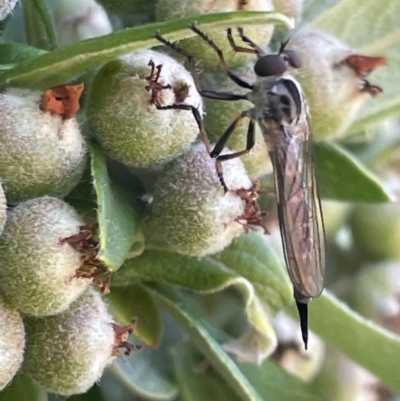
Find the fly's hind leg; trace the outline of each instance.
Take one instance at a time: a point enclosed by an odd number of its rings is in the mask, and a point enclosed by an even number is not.
[[[199,110],[195,107],[191,105],[183,104],[172,104],[174,105],[162,106],[157,106],[156,104],[157,109],[162,110],[176,109],[181,110],[191,110],[198,126],[200,134],[202,140],[205,144],[207,152],[211,157],[211,146],[205,128],[204,123],[200,114]],[[221,162],[216,158],[216,169],[219,180],[223,188],[225,193],[229,190],[224,180],[222,170]]]
[[[252,109],[241,112],[223,134],[214,147],[210,154],[212,158],[216,158],[217,162],[221,162],[235,158],[243,155],[249,153],[255,144],[255,121],[252,117]],[[241,121],[246,117],[250,118],[247,134],[247,140],[245,149],[240,151],[225,155],[219,155],[222,151],[233,132]]]
[[[223,180],[222,175],[222,162],[228,160],[236,158],[248,153],[254,147],[255,143],[255,120],[252,118],[251,113],[252,110],[248,110],[242,112],[232,123],[217,142],[210,154],[210,156],[216,159],[216,163],[217,173],[219,178]],[[224,155],[220,154],[225,146],[231,135],[236,128],[240,122],[244,117],[250,117],[250,120],[247,133],[247,139],[246,148],[240,151]]]

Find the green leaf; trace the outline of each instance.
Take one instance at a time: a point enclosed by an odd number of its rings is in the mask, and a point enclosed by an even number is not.
[[[154,281],[177,285],[196,291],[210,293],[222,291],[231,286],[239,290],[244,299],[246,316],[250,325],[248,329],[240,338],[232,340],[225,344],[225,348],[246,360],[261,361],[275,350],[276,342],[276,337],[268,319],[277,311],[281,309],[291,301],[292,291],[283,261],[277,257],[273,251],[257,233],[249,233],[237,239],[221,253],[201,259],[164,251],[147,250],[137,258],[126,261],[123,268],[113,278],[113,285],[125,285],[133,281]]]
[[[73,77],[82,73],[103,63],[130,52],[158,45],[160,44],[153,36],[158,29],[170,40],[176,40],[195,35],[186,27],[195,20],[205,28],[215,27],[221,30],[227,28],[232,24],[241,25],[274,23],[292,27],[292,20],[281,14],[272,12],[241,12],[211,14],[160,23],[149,24],[127,29],[97,38],[81,41],[65,47],[60,48],[39,57],[34,60],[22,63],[13,69],[0,75],[0,85],[27,85],[43,89],[67,82]]]
[[[14,65],[24,61],[33,59],[47,52],[21,43],[9,43],[4,43],[0,44],[0,65],[10,68],[14,67]]]
[[[36,47],[40,49],[49,50],[55,49],[57,45],[56,42],[56,38],[50,12],[45,1],[43,0],[24,0],[23,5],[24,16],[27,41],[29,45]]]
[[[158,347],[162,339],[163,333],[163,328],[159,308],[153,299],[143,287],[139,285],[133,285],[124,287],[112,287],[111,292],[105,297],[109,302],[109,310],[119,324],[124,325],[129,325],[134,317],[138,319],[137,327],[134,332],[137,337],[149,347],[154,348]]]
[[[318,393],[317,395],[311,385],[290,374],[277,364],[270,360],[266,360],[259,366],[247,363],[238,363],[238,367],[243,372],[250,382],[259,393],[265,395],[265,399],[269,401],[332,401],[331,397]]]
[[[362,2],[355,0],[340,0],[320,14],[312,21],[312,25],[337,36],[363,54],[385,56],[387,57],[387,66],[379,68],[367,79],[383,87],[384,93],[377,98],[371,99],[361,111],[349,131],[356,132],[363,130],[366,126],[388,117],[400,114],[400,70],[398,66],[400,62],[400,32],[397,19],[392,16],[400,15],[400,1],[384,0],[378,2],[374,0],[366,0]]]
[[[194,348],[190,342],[183,342],[172,349],[172,355],[175,375],[179,384],[180,391],[183,399],[187,401],[203,401],[207,400],[230,401],[242,401],[218,374],[213,370],[208,367],[201,369],[202,363],[204,366],[204,357],[195,352]]]
[[[367,202],[386,202],[391,200],[391,196],[382,185],[377,177],[365,167],[348,152],[339,146],[332,143],[324,142],[316,142],[316,155],[321,197],[323,198],[342,201]]]
[[[116,359],[108,370],[114,376],[114,380],[118,380],[131,394],[135,394],[147,399],[156,400],[172,400],[177,396],[178,390],[177,386],[171,379],[172,362],[170,361],[169,350],[169,344],[163,344],[155,353],[155,351],[145,347],[138,351],[134,351],[129,357],[124,356]]]
[[[400,351],[400,337],[376,325],[372,322],[362,317],[353,311],[327,291],[325,290],[323,294],[318,298],[312,301],[310,305],[310,328],[326,341],[344,353],[356,362],[370,371],[381,379],[385,383],[398,392],[400,391],[399,370],[398,368]],[[294,307],[293,314],[295,314]]]
[[[93,179],[93,183],[97,198],[100,247],[98,257],[102,261],[113,271],[117,270],[123,264],[135,242],[144,247],[143,240],[137,230],[137,222],[138,218],[127,198],[121,190],[115,186],[112,186],[108,176],[107,168],[105,158],[100,148],[95,143],[90,143],[91,159],[91,170]]]
[[[158,285],[152,285],[148,287],[156,298],[165,309],[173,316],[189,335],[191,339],[206,357],[211,364],[226,381],[242,401],[259,401],[263,400],[251,385],[248,380],[240,371],[232,360],[210,334],[205,325],[197,315],[195,311],[190,309],[184,298],[180,297],[177,292],[165,287]]]
[[[285,263],[265,241],[259,233],[250,232],[249,234],[243,235],[233,241],[231,245],[221,252],[211,257],[223,263],[225,269],[234,272],[240,276],[247,279],[254,287],[258,296],[275,312],[279,311],[291,302],[292,298],[292,289],[286,269]]]
[[[48,401],[48,396],[46,390],[36,383],[28,376],[19,372],[14,378],[11,384],[4,389],[0,392],[0,401]]]

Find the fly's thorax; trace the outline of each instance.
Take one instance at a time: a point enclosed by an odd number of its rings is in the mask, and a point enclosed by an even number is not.
[[[303,93],[299,83],[289,74],[286,73],[280,76],[261,78],[255,84],[252,91],[248,96],[248,100],[252,101],[255,106],[256,112],[256,118],[261,126],[263,121],[272,119],[283,125],[289,125],[296,124],[302,116],[307,116],[307,107]]]

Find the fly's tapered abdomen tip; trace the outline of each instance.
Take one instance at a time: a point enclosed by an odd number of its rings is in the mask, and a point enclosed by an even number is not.
[[[308,303],[304,303],[298,302],[296,299],[296,305],[298,310],[300,321],[300,325],[302,334],[302,338],[305,346],[306,351],[308,348]]]

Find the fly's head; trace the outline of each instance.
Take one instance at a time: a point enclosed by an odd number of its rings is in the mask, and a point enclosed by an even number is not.
[[[298,53],[292,50],[285,50],[285,47],[289,41],[285,41],[287,42],[282,43],[279,52],[276,54],[266,55],[259,58],[255,64],[254,69],[255,73],[260,77],[267,77],[278,76],[283,74],[290,68],[297,69],[301,67],[302,63],[301,58]]]

